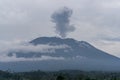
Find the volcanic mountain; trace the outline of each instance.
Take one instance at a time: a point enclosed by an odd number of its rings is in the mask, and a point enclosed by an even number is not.
[[[9,57],[13,57],[14,56],[19,59],[20,58],[24,59],[22,61],[6,62],[0,62],[0,69],[5,70],[9,69],[11,70],[18,71],[22,71],[39,70],[51,71],[58,70],[92,70],[101,71],[99,70],[106,71],[120,71],[119,66],[120,68],[120,60],[119,58],[109,54],[96,48],[87,42],[83,41],[78,41],[71,38],[67,38],[63,39],[58,37],[39,37],[29,42],[29,44],[38,48],[34,48],[36,49],[32,51],[32,47],[30,51],[24,50],[18,50],[10,52],[8,54]]]

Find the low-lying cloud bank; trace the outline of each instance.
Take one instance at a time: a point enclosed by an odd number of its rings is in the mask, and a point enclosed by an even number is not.
[[[36,46],[23,41],[21,42],[22,41],[18,42],[14,41],[16,42],[12,41],[14,42],[9,42],[1,41],[0,44],[1,45],[0,48],[0,62],[4,62],[19,61],[28,61],[41,60],[39,61],[44,60],[64,60],[64,57],[60,56],[62,57],[55,57],[44,55],[45,52],[46,53],[55,53],[55,50],[58,49],[62,49],[71,48],[69,46],[64,44],[62,45],[48,45],[50,44],[42,45],[36,45]],[[27,58],[22,57],[18,58],[17,59],[16,54],[14,54],[16,52],[20,52],[18,51],[22,52],[30,54],[29,53],[29,52],[33,52],[37,53],[38,52],[43,53],[43,55],[40,56],[42,57],[39,57],[35,58],[37,57]],[[13,56],[12,54],[12,56],[8,56],[8,55],[10,52],[13,52]]]
[[[10,62],[23,61],[37,61],[50,60],[64,60],[64,57],[58,57],[46,56],[42,56],[38,58],[34,57],[35,58],[28,58],[20,57],[22,58],[17,58],[16,55],[10,57],[6,55],[2,55],[4,56],[0,56],[0,62]]]
[[[12,42],[0,41],[0,46],[1,44],[0,49],[0,62],[9,62],[24,61],[38,61],[53,60],[70,60],[81,59],[85,59],[87,58],[79,55],[75,55],[72,57],[66,57],[63,55],[59,56],[55,56],[55,54],[53,57],[53,52],[54,53],[57,51],[55,50],[59,50],[61,49],[65,50],[67,49],[71,49],[71,47],[65,44],[57,45],[52,45],[48,44],[42,45],[44,44],[37,45],[33,45],[29,43],[26,42],[28,41],[14,41]],[[32,54],[37,53],[42,55],[38,57],[27,57],[29,58],[23,57],[17,57],[16,53],[18,52],[21,52],[22,54],[22,52],[29,55],[29,53],[34,53]],[[10,56],[7,54],[12,53],[12,55]],[[46,53],[48,54],[52,54],[52,55],[46,55]]]

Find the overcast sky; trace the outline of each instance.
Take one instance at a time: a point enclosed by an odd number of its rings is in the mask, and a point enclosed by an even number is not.
[[[10,41],[14,40],[19,41],[30,40],[38,37],[47,36],[59,36],[59,35],[55,33],[55,27],[54,29],[55,24],[51,21],[51,15],[57,10],[58,10],[63,7],[67,7],[73,10],[73,13],[70,19],[70,24],[72,24],[74,25],[76,29],[75,31],[68,34],[67,37],[74,38],[81,41],[82,40],[87,41],[96,47],[109,53],[120,57],[120,21],[120,0],[0,0],[0,41]]]

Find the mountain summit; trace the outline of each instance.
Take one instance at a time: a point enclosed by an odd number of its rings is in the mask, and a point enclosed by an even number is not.
[[[6,67],[0,67],[0,68],[4,70],[6,69],[10,69],[16,71],[22,71],[39,70],[37,69],[44,70],[51,70],[49,71],[58,70],[62,70],[66,69],[75,70],[98,70],[111,71],[120,70],[118,67],[120,67],[120,60],[119,58],[109,54],[96,48],[87,42],[83,41],[78,41],[71,38],[62,39],[58,37],[39,37],[29,42],[29,43],[32,47],[30,51],[28,48],[27,48],[23,50],[17,50],[9,53],[8,56],[10,57],[14,56],[19,59],[23,59],[23,61],[7,62],[2,62],[1,65]],[[29,68],[26,67],[29,65]]]
[[[66,45],[70,48],[65,49],[57,50],[56,51],[57,56],[59,52],[59,54],[63,54],[62,56],[68,55],[66,56],[71,55],[71,57],[77,55],[75,56],[80,56],[88,58],[99,59],[111,60],[114,59],[120,59],[116,57],[100,50],[96,48],[87,42],[85,41],[78,41],[71,38],[68,38],[62,39],[58,37],[40,37],[38,38],[37,38],[31,41],[30,43],[32,43],[34,45],[42,45],[40,44],[44,45],[47,44],[56,46],[54,45]]]

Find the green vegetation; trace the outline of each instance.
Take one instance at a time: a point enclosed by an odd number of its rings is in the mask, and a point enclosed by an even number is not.
[[[24,72],[15,73],[11,73],[7,71],[6,72],[2,71],[0,71],[0,80],[120,80],[120,73],[118,72],[97,72],[93,71],[89,72],[74,70],[70,70],[69,72],[69,70],[65,71],[67,70],[62,71],[50,72],[44,72],[37,70],[39,71]]]

